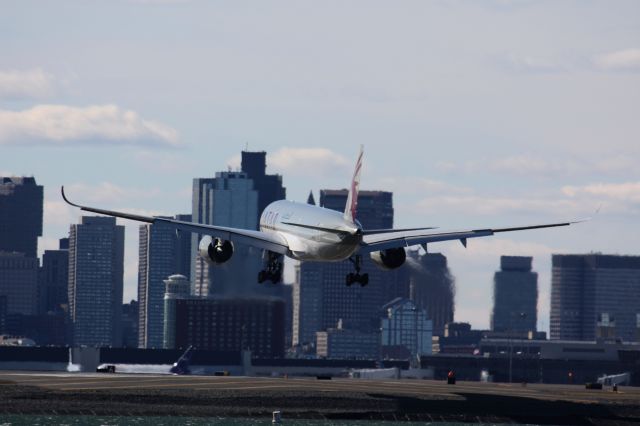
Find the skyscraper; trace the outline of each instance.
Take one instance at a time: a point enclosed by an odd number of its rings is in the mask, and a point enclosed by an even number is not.
[[[552,276],[550,326],[550,338],[566,340],[594,340],[598,337],[618,338],[624,341],[637,341],[638,337],[637,333],[640,317],[640,256],[628,256],[593,254],[584,255],[552,255]],[[606,329],[606,335],[597,336],[599,329]]]
[[[138,286],[139,317],[138,324],[138,348],[160,348],[163,344],[163,299],[165,291],[164,280],[170,276],[176,274],[188,276],[190,272],[190,249],[191,237],[190,233],[179,231],[167,226],[146,224],[139,227],[139,253]],[[176,220],[190,221],[191,215],[177,215]]]
[[[520,333],[525,333],[529,331],[536,331],[538,292],[537,282],[538,274],[532,271],[532,257],[512,256],[501,256],[501,270],[495,273],[493,295],[494,304],[491,316],[491,330],[499,332]]]
[[[433,334],[437,336],[443,336],[446,323],[453,322],[455,305],[454,306],[455,288],[454,279],[450,273],[447,264],[447,259],[442,253],[429,253],[421,254],[417,251],[411,249],[407,254],[407,262],[410,278],[410,293],[409,297],[419,309],[426,309],[427,317],[433,321]]]
[[[256,221],[256,230],[259,223],[259,219],[261,214],[267,205],[274,201],[281,200],[286,198],[286,190],[282,185],[282,175],[266,175],[266,151],[256,152],[242,151],[241,156],[241,169],[253,182],[254,188],[258,194],[258,199]]]
[[[116,225],[115,217],[101,217],[83,216],[81,224],[71,225],[69,239],[69,310],[74,345],[100,346],[104,345],[121,346],[121,327],[123,284],[124,246],[124,227]]]
[[[253,182],[245,172],[218,172],[214,179],[194,179],[193,190],[193,222],[247,229],[257,229],[258,192],[253,188]],[[192,245],[192,278],[195,295],[227,294],[235,292],[242,293],[250,283],[255,288],[258,274],[262,267],[262,251],[246,245],[238,244],[234,246],[234,253],[231,259],[223,264],[212,267],[198,254],[198,244],[203,235],[193,234]]]
[[[344,329],[353,329],[369,332],[379,331],[379,314],[388,297],[394,298],[399,296],[389,293],[388,287],[399,288],[394,281],[407,277],[396,270],[384,271],[378,268],[368,256],[363,258],[362,268],[365,273],[369,273],[369,284],[365,287],[356,286],[346,287],[344,278],[349,272],[353,272],[353,264],[349,261],[325,263],[313,262],[303,262],[296,267],[296,281],[294,285],[294,316],[293,321],[294,333],[293,340],[294,344],[311,343],[315,337],[315,332],[335,327],[340,319]],[[393,228],[393,213],[392,196],[391,192],[373,191],[359,191],[357,217],[365,229]],[[343,212],[346,203],[347,190],[321,190],[320,195],[320,206]]]
[[[26,257],[24,253],[12,253],[0,252],[0,296],[4,297],[6,301],[7,314],[37,315],[38,311],[38,272],[39,262],[37,258]]]
[[[43,255],[39,290],[40,296],[40,312],[42,313],[62,311],[64,305],[68,305],[68,286],[69,242],[68,238],[63,238],[59,240],[59,248],[56,250],[45,250]]]
[[[15,252],[24,253],[27,258],[37,258],[37,238],[42,235],[43,211],[43,186],[37,185],[34,177],[0,177],[0,252]]]

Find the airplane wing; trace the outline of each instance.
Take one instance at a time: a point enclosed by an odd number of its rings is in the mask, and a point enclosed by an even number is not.
[[[255,230],[250,230],[212,225],[194,223],[165,218],[131,214],[79,205],[68,200],[64,192],[64,187],[61,187],[62,196],[66,203],[85,211],[133,220],[163,226],[169,226],[179,230],[182,230],[194,233],[210,235],[227,240],[244,244],[282,254],[286,254],[289,249],[288,245],[285,239],[277,234],[267,233]]]
[[[467,239],[481,237],[490,236],[497,233],[535,229],[568,226],[572,224],[582,222],[588,219],[574,221],[504,228],[492,228],[471,230],[453,231],[429,232],[416,232],[408,231],[388,232],[373,234],[364,234],[359,252],[364,253],[400,247],[407,247],[415,245],[425,245],[428,243],[453,240],[460,240],[462,244],[466,247]]]

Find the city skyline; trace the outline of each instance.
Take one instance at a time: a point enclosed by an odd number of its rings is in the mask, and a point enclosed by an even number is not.
[[[67,2],[70,7],[22,2],[7,5],[1,18],[3,57],[0,61],[0,175],[33,175],[44,188],[44,233],[38,251],[57,248],[57,242],[81,216],[61,201],[58,188],[64,183],[76,199],[131,212],[172,215],[189,209],[192,178],[240,166],[240,149],[268,151],[268,172],[281,174],[291,200],[305,201],[311,189],[345,187],[358,143],[367,147],[362,189],[394,192],[396,226],[409,227],[430,223],[441,228],[525,223],[589,216],[602,203],[603,207],[596,220],[571,229],[542,231],[470,242],[468,250],[453,242],[433,246],[446,256],[457,283],[456,320],[471,322],[475,328],[489,328],[492,275],[501,254],[534,256],[534,269],[539,272],[539,329],[548,330],[552,253],[639,253],[634,236],[639,233],[640,189],[638,122],[634,115],[640,100],[640,31],[635,22],[640,6],[635,2],[581,4],[505,1],[438,3],[410,3],[402,9],[382,4],[316,5],[305,11],[293,3],[260,6],[258,14],[240,5],[150,1],[83,4]],[[135,297],[137,277],[137,224],[117,222],[126,226],[125,301]],[[109,22],[123,22],[117,37]],[[167,35],[166,26],[178,28],[180,36]]]

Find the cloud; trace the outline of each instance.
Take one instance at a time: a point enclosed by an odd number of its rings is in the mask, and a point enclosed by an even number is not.
[[[157,151],[146,150],[144,151],[139,151],[132,156],[138,165],[145,170],[164,174],[168,173],[187,172],[195,169],[196,165],[192,158],[178,156],[175,152]]]
[[[306,177],[311,176],[315,178],[332,177],[337,174],[341,176],[347,176],[352,166],[351,162],[344,157],[326,148],[293,148],[285,147],[267,155],[267,166],[273,172],[288,176],[302,176]],[[241,159],[240,155],[236,155],[227,160],[227,164],[230,169],[240,169]]]
[[[161,196],[161,192],[158,188],[148,189],[139,189],[129,187],[125,188],[109,182],[103,182],[97,185],[73,184],[65,187],[65,191],[68,197],[72,196],[81,203],[88,202],[98,203],[121,204],[128,201],[134,201],[142,199],[149,199]]]
[[[606,198],[621,201],[635,203],[640,203],[640,182],[628,182],[624,183],[597,183],[584,186],[566,186],[562,188],[562,192],[569,197],[575,197],[587,195]]]
[[[0,99],[16,99],[43,98],[52,95],[54,91],[53,76],[39,68],[27,70],[0,70]]]
[[[344,157],[326,148],[291,148],[285,147],[268,156],[268,165],[282,174],[300,176],[307,176],[311,175],[321,177],[338,173],[342,174],[351,168],[351,163]]]
[[[635,48],[631,48],[594,56],[593,61],[596,67],[603,70],[618,71],[640,71],[640,49]]]
[[[567,71],[568,66],[552,60],[526,55],[509,54],[503,57],[498,58],[498,63],[508,70],[518,73],[555,73]]]
[[[419,194],[430,193],[460,194],[472,192],[470,188],[453,185],[442,181],[415,177],[387,177],[378,179],[374,187],[399,194]]]
[[[551,198],[511,197],[504,196],[498,197],[471,195],[451,195],[445,196],[428,197],[419,201],[416,208],[423,213],[437,214],[445,211],[458,212],[472,212],[477,215],[524,214],[554,214],[560,219],[574,217],[594,208],[597,204],[585,210],[584,203],[578,200],[563,198]]]
[[[553,177],[564,176],[591,175],[595,172],[612,175],[621,174],[638,174],[638,169],[631,155],[624,155],[588,160],[574,158],[562,159],[549,159],[529,154],[524,154],[500,158],[476,160],[458,163],[454,162],[440,162],[436,164],[436,169],[441,172],[451,174],[463,173],[470,174],[476,174],[482,172],[498,173],[513,176]]]
[[[27,110],[19,111],[0,110],[0,145],[19,144],[37,144],[53,146],[61,146],[71,144],[99,142],[107,144],[126,145],[142,144],[160,146],[176,146],[180,145],[177,130],[158,122],[143,119],[134,111],[121,109],[115,105],[96,105],[84,107],[76,107],[61,105],[39,105]]]

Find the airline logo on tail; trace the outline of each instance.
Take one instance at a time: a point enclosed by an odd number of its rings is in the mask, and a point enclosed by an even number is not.
[[[360,145],[360,150],[356,164],[348,195],[347,202],[345,207],[344,218],[352,223],[355,222],[357,210],[357,204],[360,181],[360,175],[362,167],[363,151],[363,145]]]

